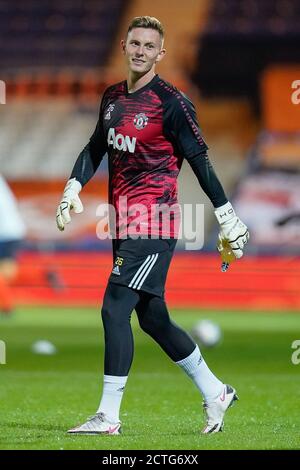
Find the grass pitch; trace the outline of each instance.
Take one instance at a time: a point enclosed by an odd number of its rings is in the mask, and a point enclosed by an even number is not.
[[[13,318],[0,319],[0,339],[5,341],[7,350],[7,365],[0,365],[0,396],[1,404],[0,449],[132,449],[163,450],[174,449],[300,449],[300,365],[293,365],[291,359],[293,351],[290,344],[296,339],[300,339],[300,315],[284,312],[280,314],[225,313],[181,311],[173,311],[172,317],[182,326],[188,329],[200,318],[211,318],[221,325],[224,335],[221,345],[211,350],[201,349],[210,367],[222,380],[236,386],[240,401],[226,413],[225,429],[223,433],[206,436],[199,434],[204,422],[202,413],[201,398],[191,381],[164,354],[156,344],[139,329],[134,317],[135,355],[122,406],[123,436],[68,436],[66,430],[83,421],[97,409],[101,395],[103,364],[103,342],[100,315],[96,309],[54,309],[38,307],[19,309]],[[46,339],[54,343],[58,350],[57,354],[48,357],[31,353],[31,344],[40,339]]]

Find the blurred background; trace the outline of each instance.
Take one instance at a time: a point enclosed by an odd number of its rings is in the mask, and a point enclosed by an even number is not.
[[[300,2],[295,0],[103,0],[27,0],[23,2],[0,0],[0,348],[1,449],[21,448],[64,449],[192,449],[207,448],[268,449],[299,448],[299,343],[300,281]],[[96,207],[107,200],[107,159],[82,193],[85,212],[74,217],[63,234],[56,229],[55,212],[75,160],[95,128],[101,96],[106,87],[126,78],[120,44],[131,18],[142,15],[157,16],[165,26],[167,55],[156,71],[187,94],[195,103],[204,136],[209,146],[209,156],[239,216],[249,226],[251,238],[244,257],[230,266],[227,273],[221,273],[221,261],[215,247],[218,228],[211,204],[202,191],[188,164],[183,165],[179,183],[180,202],[205,204],[205,242],[202,251],[185,251],[179,242],[168,276],[166,298],[174,320],[186,330],[194,333],[209,365],[221,380],[228,382],[238,389],[241,403],[226,416],[226,432],[218,439],[200,439],[201,400],[197,391],[141,329],[133,315],[135,357],[122,411],[125,430],[122,440],[74,438],[64,432],[97,410],[102,379],[104,346],[100,314],[102,296],[112,265],[111,244],[96,237]]]
[[[173,83],[194,101],[213,164],[240,218],[250,227],[251,239],[244,258],[231,266],[226,274],[220,272],[220,261],[215,249],[217,227],[212,208],[188,165],[184,164],[180,179],[180,202],[205,204],[205,247],[200,252],[184,252],[180,243],[169,273],[166,299],[171,307],[266,310],[299,310],[300,232],[300,6],[299,0],[187,0],[183,1],[140,0],[29,0],[22,2],[0,0],[0,75],[2,95],[0,102],[0,171],[15,196],[15,200],[2,180],[0,191],[0,312],[11,313],[16,305],[81,306],[98,306],[111,268],[110,241],[99,241],[96,236],[96,206],[107,199],[107,161],[103,162],[94,179],[85,188],[82,194],[85,213],[74,217],[64,233],[58,232],[55,222],[55,210],[76,158],[94,130],[101,96],[106,87],[125,78],[124,64],[119,44],[133,16],[150,15],[159,18],[165,27],[167,56],[156,70],[161,76]]]

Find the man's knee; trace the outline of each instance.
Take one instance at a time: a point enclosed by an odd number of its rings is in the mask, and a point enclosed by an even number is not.
[[[141,317],[139,316],[138,318],[140,327],[144,332],[150,335],[157,329],[156,324],[156,323],[152,317],[146,316]]]
[[[121,301],[117,302],[107,302],[103,304],[101,311],[101,315],[103,323],[106,326],[116,326],[121,325],[127,322],[128,322],[128,317],[124,314],[124,310],[122,313],[122,305]]]
[[[130,322],[131,313],[138,299],[135,293],[126,287],[122,286],[109,284],[104,297],[103,304],[101,311],[102,320],[105,325],[124,325],[124,323]]]
[[[141,329],[148,334],[152,335],[165,330],[169,327],[170,323],[170,318],[164,302],[161,298],[157,297],[153,297],[148,304],[137,309],[138,318]]]

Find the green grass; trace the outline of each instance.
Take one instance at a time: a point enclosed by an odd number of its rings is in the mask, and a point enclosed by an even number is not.
[[[291,342],[300,338],[300,315],[284,312],[277,314],[228,313],[220,314],[210,312],[174,311],[172,316],[179,324],[188,329],[200,318],[208,317],[217,321],[223,329],[224,337],[221,345],[211,350],[203,350],[206,360],[215,373],[223,380],[232,384],[237,388],[240,399],[239,404],[227,412],[224,432],[206,437],[199,432],[203,425],[201,398],[193,384],[138,327],[134,318],[135,356],[122,406],[123,436],[68,436],[65,431],[95,412],[101,395],[103,351],[102,328],[98,312],[93,309],[54,309],[42,308],[20,308],[13,318],[0,320],[0,338],[7,343],[7,365],[0,365],[0,449],[164,449],[300,449],[300,365],[293,365],[291,361]],[[31,344],[38,339],[49,339],[59,348],[57,354],[52,356],[35,355],[30,351]]]

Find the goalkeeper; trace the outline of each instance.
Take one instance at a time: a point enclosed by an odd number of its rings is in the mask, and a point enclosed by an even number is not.
[[[236,258],[240,258],[249,236],[247,228],[238,218],[226,197],[207,155],[207,146],[202,137],[193,105],[187,97],[155,73],[155,66],[165,56],[163,27],[155,17],[135,17],[129,26],[126,38],[121,43],[127,66],[127,79],[108,88],[102,98],[97,126],[90,140],[77,159],[58,208],[56,217],[58,228],[62,231],[70,221],[70,209],[79,214],[83,209],[79,196],[82,188],[93,176],[107,152],[109,163],[109,202],[114,206],[117,216],[113,246],[114,265],[108,281],[103,301],[102,311],[105,339],[104,378],[102,397],[99,406],[94,416],[81,425],[69,430],[72,434],[118,434],[122,431],[119,416],[121,402],[133,357],[133,337],[130,323],[132,311],[136,311],[141,328],[154,339],[168,356],[191,378],[203,397],[207,421],[202,433],[214,433],[222,430],[225,412],[237,397],[235,389],[219,380],[208,367],[198,347],[188,334],[171,320],[164,298],[165,281],[176,243],[178,215],[175,210],[168,234],[159,218],[150,228],[148,221],[153,205],[177,206],[177,179],[184,157],[188,161],[202,188],[213,204],[217,220],[220,225],[220,236],[228,240]],[[149,211],[140,218],[139,238],[131,237],[129,216],[127,226],[122,223],[123,212],[120,200],[126,197],[128,210],[136,204],[143,204]]]

